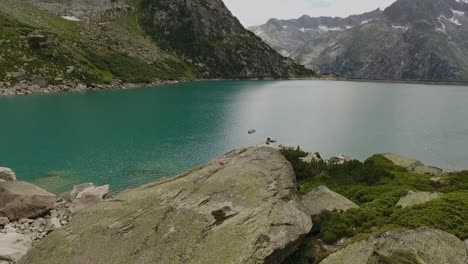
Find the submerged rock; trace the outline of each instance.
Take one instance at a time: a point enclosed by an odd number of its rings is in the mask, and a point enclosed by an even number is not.
[[[30,264],[39,263],[180,263],[281,263],[287,255],[293,252],[300,241],[310,230],[312,226],[310,216],[303,212],[296,189],[294,172],[290,164],[277,150],[270,148],[250,148],[231,152],[203,166],[176,177],[156,182],[137,188],[124,191],[113,199],[105,201],[76,214],[66,228],[57,230],[37,245],[21,262]]]
[[[0,216],[7,217],[12,221],[22,218],[34,218],[44,214],[51,210],[56,200],[56,196],[46,191],[35,185],[26,182],[18,181],[13,182],[0,182]]]
[[[465,243],[453,235],[443,231],[425,228],[401,232],[390,232],[369,238],[369,239],[352,244],[341,250],[331,255],[321,262],[321,264],[360,264],[393,263],[397,264],[410,263],[439,264],[467,264],[468,257]]]
[[[412,172],[418,174],[422,174],[439,175],[443,173],[443,170],[439,168],[425,165],[419,161],[414,159],[404,157],[399,155],[386,153],[388,154],[382,154],[383,156],[392,162],[396,165],[401,167],[406,168],[407,171]]]
[[[9,168],[4,167],[0,167],[0,179],[8,182],[15,181],[16,181],[16,176],[13,170]]]
[[[404,208],[407,207],[425,203],[436,199],[441,197],[444,194],[440,193],[422,192],[409,191],[405,196],[401,197],[396,206],[400,206]]]

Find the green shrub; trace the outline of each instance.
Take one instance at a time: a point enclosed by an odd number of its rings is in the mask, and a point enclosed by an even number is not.
[[[325,212],[320,232],[321,238],[327,243],[333,243],[344,237],[355,237],[364,238],[371,234],[391,230],[408,228],[429,227],[439,229],[453,234],[462,239],[468,238],[468,189],[468,171],[448,173],[440,176],[441,181],[437,183],[432,180],[430,175],[417,175],[409,172],[405,169],[395,165],[381,155],[372,156],[364,162],[352,161],[339,165],[322,162],[304,162],[299,158],[307,156],[307,153],[299,149],[282,150],[282,152],[291,163],[298,176],[299,188],[301,193],[306,193],[316,187],[323,184],[358,204],[361,208],[351,209],[344,213],[334,212]],[[405,208],[395,206],[399,199],[410,190],[437,192],[445,193],[443,197],[424,204]]]

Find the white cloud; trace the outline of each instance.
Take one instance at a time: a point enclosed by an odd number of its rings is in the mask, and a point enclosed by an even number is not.
[[[268,19],[273,18],[286,19],[297,18],[305,14],[309,15],[313,17],[320,16],[339,16],[343,17],[354,14],[359,14],[373,10],[380,7],[384,9],[396,0],[224,0],[225,3],[235,16],[246,26],[256,25],[265,23]]]

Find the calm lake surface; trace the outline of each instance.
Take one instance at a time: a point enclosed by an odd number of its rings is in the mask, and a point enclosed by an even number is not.
[[[0,166],[10,167],[16,171],[18,178],[35,183],[55,193],[66,191],[76,184],[90,181],[99,184],[111,184],[112,191],[117,191],[167,176],[172,176],[199,165],[232,149],[257,144],[269,137],[274,138],[287,145],[299,145],[309,151],[318,151],[324,156],[344,153],[361,160],[375,153],[390,152],[418,158],[425,163],[451,170],[468,169],[468,87],[452,86],[326,81],[214,81],[180,84],[156,88],[43,95],[6,98],[0,98]],[[251,127],[258,130],[253,136],[246,133]]]

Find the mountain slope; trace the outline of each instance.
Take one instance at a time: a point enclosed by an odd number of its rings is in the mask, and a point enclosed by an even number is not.
[[[200,65],[205,76],[218,77],[283,77],[307,74],[307,72],[292,61],[281,56],[244,27],[240,23],[229,11],[221,0],[142,0],[142,8],[144,12],[142,23],[144,28],[161,46],[172,48],[193,60],[195,64]]]
[[[359,78],[385,79],[442,80],[468,80],[468,3],[461,0],[399,0],[385,10],[373,20],[349,29],[337,31],[332,31],[316,35],[288,55],[299,63],[323,73],[333,72],[346,77]]]
[[[379,9],[360,15],[354,15],[346,18],[334,17],[320,17],[316,18],[305,15],[297,19],[287,20],[270,19],[266,24],[258,26],[249,27],[250,30],[260,37],[275,49],[285,56],[289,56],[296,50],[315,37],[328,32],[339,31],[355,27],[379,17],[383,12]]]
[[[310,76],[312,72],[281,56],[253,34],[244,29],[219,0],[204,0],[185,5],[174,1],[168,2],[156,0],[101,0],[97,1],[79,0],[70,1],[52,0],[0,0],[0,87],[7,94],[17,91],[41,92],[52,86],[57,90],[70,90],[82,83],[91,88],[103,83],[110,83],[120,80],[127,83],[146,83],[162,80],[193,78],[243,77],[248,78]],[[215,27],[209,28],[211,34],[207,35],[196,25],[202,25],[204,30],[207,29],[206,19],[216,23]],[[163,15],[174,15],[181,14],[192,18],[173,17],[166,20],[156,20]],[[179,34],[192,37],[188,39],[170,39]],[[156,33],[164,29],[165,34],[161,35]],[[181,43],[185,45],[193,50],[185,49]]]

